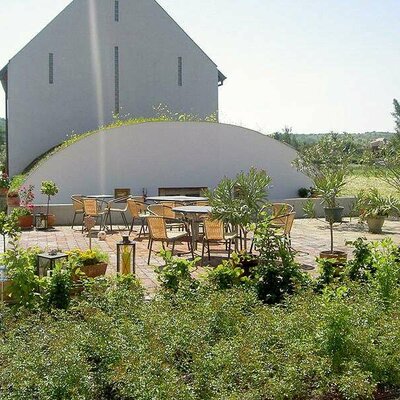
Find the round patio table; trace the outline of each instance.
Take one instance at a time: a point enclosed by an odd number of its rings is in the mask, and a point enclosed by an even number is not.
[[[197,251],[197,244],[199,237],[199,226],[201,221],[200,216],[208,214],[212,211],[212,207],[208,206],[181,206],[172,208],[172,211],[183,214],[188,221],[190,221],[191,229],[192,248]]]
[[[181,203],[189,203],[199,201],[206,201],[209,199],[205,197],[195,196],[149,196],[151,197],[146,197],[146,200],[158,202],[167,201],[169,201]]]

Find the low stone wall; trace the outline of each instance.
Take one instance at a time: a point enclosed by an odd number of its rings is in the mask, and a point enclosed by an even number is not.
[[[73,219],[74,213],[72,204],[50,204],[50,213],[56,215],[56,225],[64,225],[66,226],[71,225]],[[292,199],[287,199],[279,200],[279,202],[284,202],[293,205],[296,214],[296,218],[304,218],[304,213],[303,208],[307,201],[311,201],[315,204],[316,217],[324,217],[323,207],[321,204],[321,199],[317,198],[306,199],[300,198],[294,198]],[[353,197],[341,197],[338,202],[342,206],[344,207],[344,216],[349,216],[351,213],[355,198]],[[118,213],[113,213],[112,218],[114,224],[123,225],[122,216]],[[35,205],[35,213],[46,212],[46,204],[41,204],[39,205]],[[77,215],[75,222],[76,226],[80,224],[82,220],[82,215]],[[131,216],[126,212],[126,217],[129,223],[131,221]],[[9,207],[9,213],[13,208]],[[278,202],[278,200],[274,200],[274,202]]]

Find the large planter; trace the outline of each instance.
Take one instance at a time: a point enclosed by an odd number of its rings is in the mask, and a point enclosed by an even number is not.
[[[342,222],[342,217],[344,209],[344,207],[342,206],[337,206],[339,207],[334,207],[332,208],[328,207],[324,207],[325,217],[327,222],[331,222],[330,221],[338,223]]]
[[[381,234],[382,232],[382,227],[384,223],[385,219],[385,217],[383,216],[375,216],[373,217],[368,217],[366,218],[369,230],[369,232],[376,234]]]
[[[89,265],[79,267],[80,271],[86,275],[86,277],[93,278],[105,275],[107,268],[108,263],[99,263],[95,264]],[[74,281],[78,281],[81,277],[78,275],[74,275],[73,278]]]
[[[18,219],[19,225],[21,228],[22,229],[28,229],[32,228],[33,224],[33,215],[26,215],[22,216],[19,216]]]

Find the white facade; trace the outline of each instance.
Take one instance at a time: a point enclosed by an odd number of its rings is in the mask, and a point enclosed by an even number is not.
[[[216,66],[154,0],[75,0],[16,55],[2,71],[2,82],[7,90],[8,100],[8,143],[10,176],[20,172],[37,157],[66,139],[71,132],[80,133],[97,128],[112,121],[112,114],[119,109],[121,115],[129,115],[133,117],[149,117],[155,114],[154,107],[163,103],[173,112],[193,114],[203,118],[218,111],[218,85],[222,78]]]
[[[294,149],[272,138],[255,131],[236,126],[216,123],[184,122],[155,122],[126,126],[102,131],[87,137],[56,153],[30,173],[26,183],[35,185],[36,203],[44,203],[47,199],[39,194],[41,180],[53,180],[61,189],[51,203],[71,203],[71,194],[112,194],[115,188],[131,188],[131,194],[141,195],[144,187],[148,196],[157,195],[159,188],[196,187],[214,188],[224,176],[233,177],[242,170],[246,172],[252,167],[265,170],[272,177],[272,184],[269,190],[270,199],[281,199],[297,197],[298,188],[311,186],[310,180],[290,165],[298,154]]]

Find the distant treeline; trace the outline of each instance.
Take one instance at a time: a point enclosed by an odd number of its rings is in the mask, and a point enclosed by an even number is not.
[[[293,147],[297,150],[300,150],[309,146],[319,141],[326,133],[309,134],[305,134],[301,133],[297,134],[292,133],[291,129],[286,128],[281,132],[277,132],[270,135],[275,139],[285,143]],[[384,138],[389,139],[395,134],[391,132],[380,132],[372,131],[374,132],[354,133],[348,133],[355,141],[361,145],[365,145],[374,140],[378,138]]]

